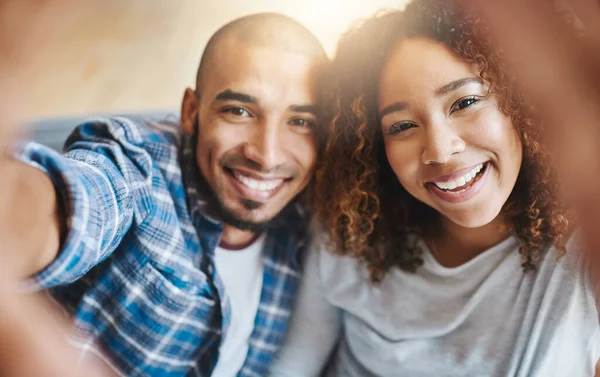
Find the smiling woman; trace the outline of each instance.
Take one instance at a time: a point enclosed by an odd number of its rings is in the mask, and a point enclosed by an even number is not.
[[[570,217],[560,201],[558,183],[541,139],[543,129],[534,110],[524,100],[503,57],[478,15],[463,8],[463,0],[414,0],[403,10],[377,16],[342,37],[331,71],[330,138],[317,173],[315,192],[317,222],[321,235],[306,263],[302,291],[285,347],[274,370],[273,376],[318,376],[329,363],[329,376],[536,376],[592,375],[600,353],[600,327],[589,261],[570,231]]]
[[[524,270],[534,269],[549,242],[562,249],[566,240],[567,217],[558,199],[557,186],[545,154],[539,147],[540,128],[518,96],[496,51],[488,44],[476,21],[461,18],[457,7],[424,6],[417,1],[406,13],[391,13],[378,18],[342,38],[335,63],[336,73],[334,78],[340,103],[329,146],[329,155],[345,156],[323,166],[318,172],[318,209],[341,253],[362,257],[368,263],[372,279],[378,282],[393,265],[412,271],[423,262],[420,250],[407,244],[406,235],[415,231],[426,237],[428,245],[442,252],[443,263],[452,266],[463,264],[513,233],[520,236]],[[438,25],[430,25],[436,12],[440,12]]]

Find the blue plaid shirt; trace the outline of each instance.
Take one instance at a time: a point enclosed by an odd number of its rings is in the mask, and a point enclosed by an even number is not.
[[[91,120],[79,126],[68,139],[63,156],[37,144],[25,144],[17,154],[17,158],[46,172],[54,182],[67,215],[69,231],[60,254],[54,262],[35,278],[42,288],[52,288],[53,296],[74,314],[76,329],[84,333],[74,343],[85,353],[103,351],[119,374],[126,376],[210,376],[218,358],[220,341],[228,326],[230,310],[226,292],[214,266],[214,250],[220,239],[223,227],[204,213],[205,202],[199,192],[199,171],[195,162],[193,141],[180,133],[178,121],[155,121],[117,117]],[[291,204],[268,231],[264,252],[264,271],[262,292],[247,356],[238,377],[264,376],[283,340],[298,286],[300,274],[300,255],[305,243],[308,221],[297,204]]]

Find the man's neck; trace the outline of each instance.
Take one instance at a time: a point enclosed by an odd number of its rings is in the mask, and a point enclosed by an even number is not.
[[[224,225],[220,245],[225,248],[235,250],[244,248],[252,243],[258,236],[255,232],[243,230],[233,227],[229,225]]]

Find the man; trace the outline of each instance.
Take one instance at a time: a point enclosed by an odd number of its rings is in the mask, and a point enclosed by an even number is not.
[[[259,14],[238,19],[224,26],[209,40],[200,64],[195,90],[185,90],[179,122],[154,122],[127,118],[97,119],[81,125],[68,139],[63,157],[33,143],[23,147],[9,164],[19,178],[11,201],[12,213],[19,214],[35,207],[35,214],[27,213],[28,221],[10,223],[8,233],[16,273],[22,277],[32,276],[40,288],[52,288],[53,296],[73,314],[79,335],[74,341],[84,356],[106,354],[114,371],[125,376],[264,376],[284,336],[300,274],[299,259],[307,234],[308,219],[304,216],[302,194],[311,180],[318,153],[317,130],[319,115],[314,87],[321,67],[326,63],[325,53],[313,35],[292,19],[276,14]]]

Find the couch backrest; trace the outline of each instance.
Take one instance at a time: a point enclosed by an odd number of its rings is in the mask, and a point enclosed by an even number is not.
[[[48,146],[59,151],[61,150],[66,139],[77,125],[95,116],[88,116],[86,117],[56,118],[34,121],[32,125],[32,132],[30,138],[37,142]],[[130,114],[126,114],[123,116],[139,116],[148,117],[154,119],[162,119],[168,116],[178,116],[178,112],[172,111],[174,112],[161,112]]]

